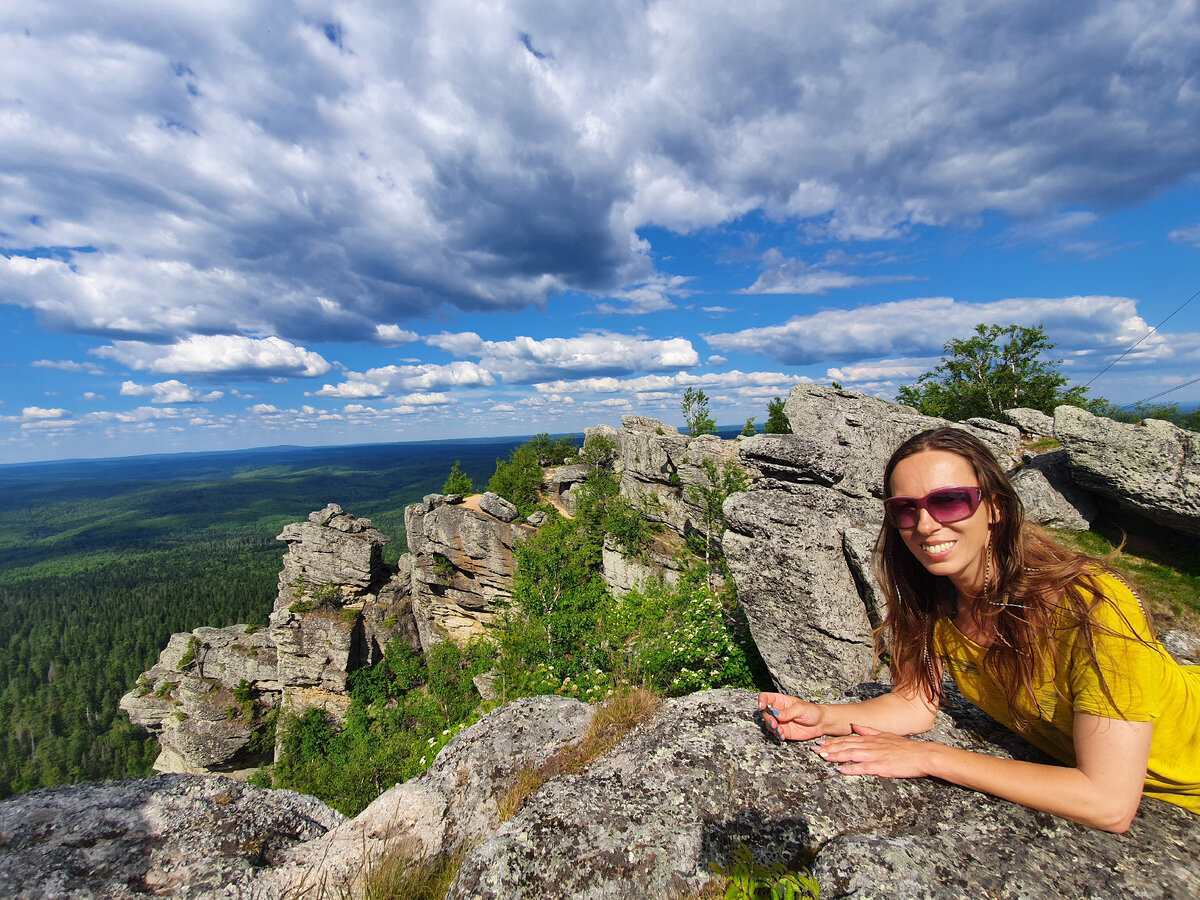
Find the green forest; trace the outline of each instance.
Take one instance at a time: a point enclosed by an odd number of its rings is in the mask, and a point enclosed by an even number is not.
[[[154,661],[170,634],[199,627],[265,622],[274,599],[284,546],[274,539],[284,525],[334,501],[393,538],[384,553],[393,563],[405,549],[403,507],[441,489],[452,458],[478,483],[486,483],[497,461],[521,441],[507,439],[316,448],[279,447],[246,451],[0,466],[0,735],[0,796],[77,781],[148,774],[158,745],[132,727],[116,703]]]

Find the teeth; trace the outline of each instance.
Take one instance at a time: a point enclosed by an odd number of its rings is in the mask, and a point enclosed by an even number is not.
[[[956,542],[952,541],[936,544],[927,544],[924,548],[928,554],[937,554],[945,552],[949,550],[954,546]]]

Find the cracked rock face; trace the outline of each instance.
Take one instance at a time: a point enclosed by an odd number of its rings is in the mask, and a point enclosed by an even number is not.
[[[1074,407],[1060,406],[1055,411],[1054,425],[1055,437],[1065,446],[1074,479],[1081,487],[1106,499],[1120,508],[1188,536],[1200,536],[1200,434],[1181,429],[1168,422],[1151,419],[1140,425],[1118,423]]]
[[[664,702],[657,718],[579,775],[551,779],[529,799],[523,809],[468,855],[448,896],[457,900],[666,897],[699,888],[711,878],[709,864],[726,865],[734,845],[744,844],[760,862],[779,861],[791,867],[813,864],[824,900],[831,898],[976,898],[984,896],[1051,898],[1090,896],[1181,898],[1200,887],[1200,863],[1194,850],[1200,831],[1198,817],[1170,805],[1147,800],[1127,836],[1110,835],[930,779],[909,780],[843,776],[814,754],[808,744],[778,744],[762,730],[753,692],[711,691]],[[939,740],[967,748],[1040,760],[1036,752],[972,709],[956,707],[940,717],[934,733]],[[983,743],[999,737],[1004,745]]]
[[[46,789],[10,798],[0,804],[0,896],[25,900],[56,900],[60,898],[143,898],[148,895],[196,898],[255,896],[248,886],[261,872],[279,863],[285,850],[318,837],[345,820],[343,816],[316,799],[288,791],[274,791],[246,786],[219,776],[164,775],[159,777]]]

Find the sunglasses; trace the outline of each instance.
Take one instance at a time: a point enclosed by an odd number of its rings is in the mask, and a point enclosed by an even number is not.
[[[949,487],[935,490],[920,498],[898,496],[887,498],[884,502],[885,512],[889,520],[895,527],[905,529],[916,527],[920,520],[920,510],[925,509],[934,520],[941,524],[947,524],[971,518],[982,501],[983,493],[980,487]]]

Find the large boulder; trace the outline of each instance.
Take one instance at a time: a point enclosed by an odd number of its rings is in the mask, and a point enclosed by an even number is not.
[[[1132,513],[1185,535],[1200,536],[1200,434],[1182,429],[1166,421],[1150,419],[1141,424],[1118,423],[1070,405],[1056,408],[1054,421],[1055,437],[1065,446],[1074,478],[1078,484],[1123,511]]]
[[[1088,494],[1076,485],[1072,477],[1066,451],[1061,449],[1035,456],[1024,466],[1013,473],[1011,481],[1022,502],[1026,517],[1030,521],[1043,526],[1074,531],[1087,531],[1097,516],[1095,503]]]
[[[314,839],[346,820],[344,816],[315,799],[289,791],[275,791],[241,785],[226,778],[168,775],[151,778],[74,785],[22,794],[0,803],[0,896],[17,900],[56,900],[60,898],[144,898],[151,895],[182,898],[255,897],[255,878],[279,861],[283,851]]]
[[[289,587],[332,584],[366,590],[383,570],[382,547],[390,539],[371,527],[370,521],[345,513],[338,504],[329,503],[325,509],[311,513],[306,522],[288,524],[276,538],[290,545],[280,577],[280,592]]]

